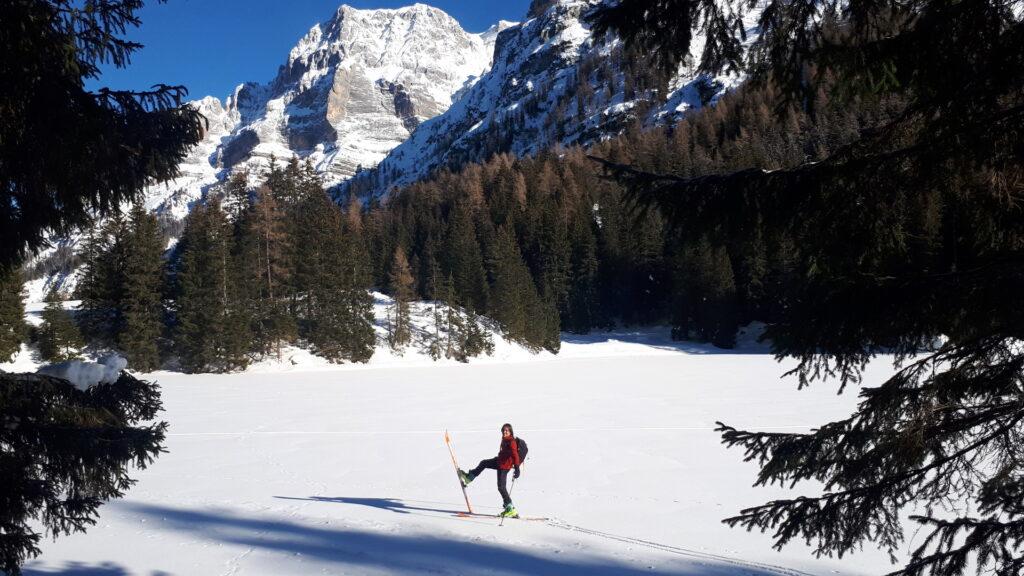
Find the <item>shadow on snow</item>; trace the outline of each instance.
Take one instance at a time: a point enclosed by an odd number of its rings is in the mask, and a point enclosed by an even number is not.
[[[192,510],[144,504],[124,505],[135,513],[162,519],[160,526],[220,542],[288,555],[300,555],[305,558],[342,565],[350,569],[371,569],[402,573],[422,573],[444,567],[444,572],[470,574],[488,572],[523,575],[548,574],[555,575],[638,576],[642,574],[722,576],[777,576],[780,572],[753,567],[719,564],[713,561],[681,560],[661,569],[632,567],[608,556],[585,558],[566,558],[509,544],[504,546],[453,535],[437,536],[422,534],[408,535],[341,528],[316,527],[285,520],[244,517],[224,509]],[[313,497],[309,498],[285,498],[367,506],[404,514],[423,512],[453,513],[457,510],[408,506],[400,500],[384,498]],[[658,561],[664,564],[667,560],[662,556]]]
[[[687,340],[671,340],[669,328],[658,329],[646,328],[637,330],[619,329],[608,331],[595,330],[587,334],[561,333],[561,343],[581,345],[615,342],[641,345],[652,348],[690,354],[706,355],[721,354],[739,355],[758,354],[771,354],[770,344],[755,341],[762,328],[756,327],[741,328],[737,336],[737,346],[730,349],[719,348],[709,343]]]
[[[104,562],[96,564],[88,564],[80,562],[68,562],[61,567],[55,568],[35,568],[30,565],[23,568],[22,575],[27,576],[129,576],[133,573],[120,566],[111,562]],[[170,576],[168,572],[158,571],[152,571],[149,576]]]
[[[420,512],[429,512],[455,515],[465,511],[460,510],[422,507],[407,505],[404,500],[388,498],[333,497],[312,496],[307,498],[280,496],[274,498],[285,500],[294,500],[359,505],[405,514]]]

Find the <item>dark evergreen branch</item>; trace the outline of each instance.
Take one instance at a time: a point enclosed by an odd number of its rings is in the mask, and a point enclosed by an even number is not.
[[[0,482],[4,487],[0,501],[0,528],[5,536],[0,539],[0,569],[15,576],[24,561],[39,554],[37,525],[53,536],[80,532],[95,524],[98,508],[104,501],[122,496],[135,482],[129,475],[129,466],[144,469],[161,453],[167,426],[164,422],[141,424],[153,420],[161,409],[158,387],[124,373],[115,383],[96,386],[83,393],[64,380],[37,374],[0,374],[0,422],[0,447]]]
[[[1006,413],[1006,420],[994,430],[952,453],[935,459],[926,465],[902,471],[893,471],[873,483],[825,494],[815,498],[801,497],[794,499],[773,501],[763,505],[742,510],[740,515],[723,520],[730,526],[742,525],[748,528],[775,529],[776,548],[780,548],[795,536],[802,534],[807,541],[817,539],[819,543],[816,553],[841,556],[851,548],[852,543],[869,536],[882,542],[891,552],[899,544],[901,531],[894,510],[912,499],[927,486],[922,486],[923,478],[930,473],[942,476],[944,467],[987,445],[995,439],[1007,433],[1024,419],[1024,404],[1016,403],[995,413]],[[748,460],[752,452],[764,463],[762,470],[771,470],[774,459],[789,457],[786,446],[794,441],[818,440],[819,445],[828,434],[821,437],[771,436],[741,432],[720,424],[724,442],[728,445],[741,444],[748,448]],[[786,476],[803,479],[814,477],[825,481],[830,486],[837,480],[828,476],[818,467],[823,463],[808,459],[800,459],[801,465],[815,473],[801,472],[789,462],[775,471],[777,480]],[[846,431],[849,422],[844,422],[838,427]],[[833,525],[840,518],[846,518],[840,525]],[[764,471],[758,484],[765,482]]]
[[[111,90],[107,88],[101,88],[96,93],[96,100],[105,108],[122,111],[126,110],[135,111],[157,111],[173,109],[181,107],[189,91],[183,86],[170,86],[162,84],[158,84],[148,91],[137,91]],[[208,122],[205,126],[208,130]]]

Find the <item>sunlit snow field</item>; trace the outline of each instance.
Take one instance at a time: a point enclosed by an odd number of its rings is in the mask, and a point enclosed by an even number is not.
[[[148,375],[162,386],[169,431],[166,453],[138,476],[139,482],[124,498],[102,507],[100,522],[86,533],[44,542],[42,556],[28,564],[26,574],[533,574],[879,574],[892,569],[884,555],[874,549],[842,559],[816,559],[801,542],[774,552],[769,536],[726,527],[719,521],[744,507],[796,492],[751,487],[757,467],[742,462],[742,452],[723,448],[714,430],[716,419],[744,428],[798,431],[848,415],[857,397],[827,384],[797,392],[795,380],[778,378],[786,370],[758,345],[743,341],[738,353],[725,354],[711,347],[672,344],[661,330],[567,338],[561,355],[514,354],[500,345],[496,357],[465,365],[432,365],[412,353],[400,359],[381,357],[369,366],[331,367],[302,358],[264,363],[243,374],[194,376],[165,372]],[[501,423],[510,421],[531,451],[512,496],[521,514],[548,522],[456,517],[465,506],[442,435],[450,429],[463,468],[496,454]],[[477,512],[497,513],[500,502],[490,470],[468,488],[471,502]],[[868,384],[880,382],[892,368],[881,360],[868,372]]]

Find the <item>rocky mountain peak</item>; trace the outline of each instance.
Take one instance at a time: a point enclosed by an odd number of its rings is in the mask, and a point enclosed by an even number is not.
[[[312,27],[292,48],[270,83],[244,83],[222,101],[211,96],[193,102],[211,122],[205,137],[182,166],[182,178],[152,188],[148,205],[183,217],[189,204],[202,196],[205,190],[236,171],[246,170],[255,177],[267,169],[271,158],[283,160],[296,156],[313,163],[329,187],[345,180],[361,168],[373,167],[393,148],[405,140],[419,124],[447,110],[459,92],[467,90],[490,66],[496,36],[514,23],[502,22],[479,34],[467,33],[448,13],[423,3],[401,8],[368,10],[342,5],[323,22]]]
[[[652,67],[643,54],[628,52],[614,35],[597,40],[591,32],[585,16],[603,0],[533,0],[526,21],[495,33],[494,57],[489,73],[458,94],[455,103],[444,113],[421,124],[410,138],[390,152],[377,168],[359,176],[351,187],[361,193],[385,194],[394,187],[415,182],[441,167],[456,169],[468,162],[482,161],[496,153],[530,154],[553,145],[587,144],[618,134],[634,122],[649,126],[673,121],[685,112],[714,102],[725,90],[742,82],[741,76],[706,77],[697,73],[693,64],[704,43],[703,37],[695,36],[690,56],[673,75]],[[750,11],[746,24],[749,41],[756,38],[757,11]]]

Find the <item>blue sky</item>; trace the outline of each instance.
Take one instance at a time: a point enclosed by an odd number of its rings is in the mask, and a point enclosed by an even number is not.
[[[271,80],[293,46],[315,23],[325,21],[343,3],[358,8],[395,8],[412,4],[413,0],[399,1],[383,0],[169,0],[166,4],[150,0],[139,13],[142,23],[140,27],[128,31],[128,38],[146,45],[133,56],[132,65],[125,69],[105,68],[100,79],[86,83],[91,90],[102,85],[117,89],[146,89],[155,83],[184,84],[189,90],[189,100],[212,94],[223,99],[236,85],[248,81],[266,82]],[[423,2],[444,10],[460,22],[463,28],[471,32],[479,32],[501,19],[519,21],[524,19],[530,0],[434,0]]]

